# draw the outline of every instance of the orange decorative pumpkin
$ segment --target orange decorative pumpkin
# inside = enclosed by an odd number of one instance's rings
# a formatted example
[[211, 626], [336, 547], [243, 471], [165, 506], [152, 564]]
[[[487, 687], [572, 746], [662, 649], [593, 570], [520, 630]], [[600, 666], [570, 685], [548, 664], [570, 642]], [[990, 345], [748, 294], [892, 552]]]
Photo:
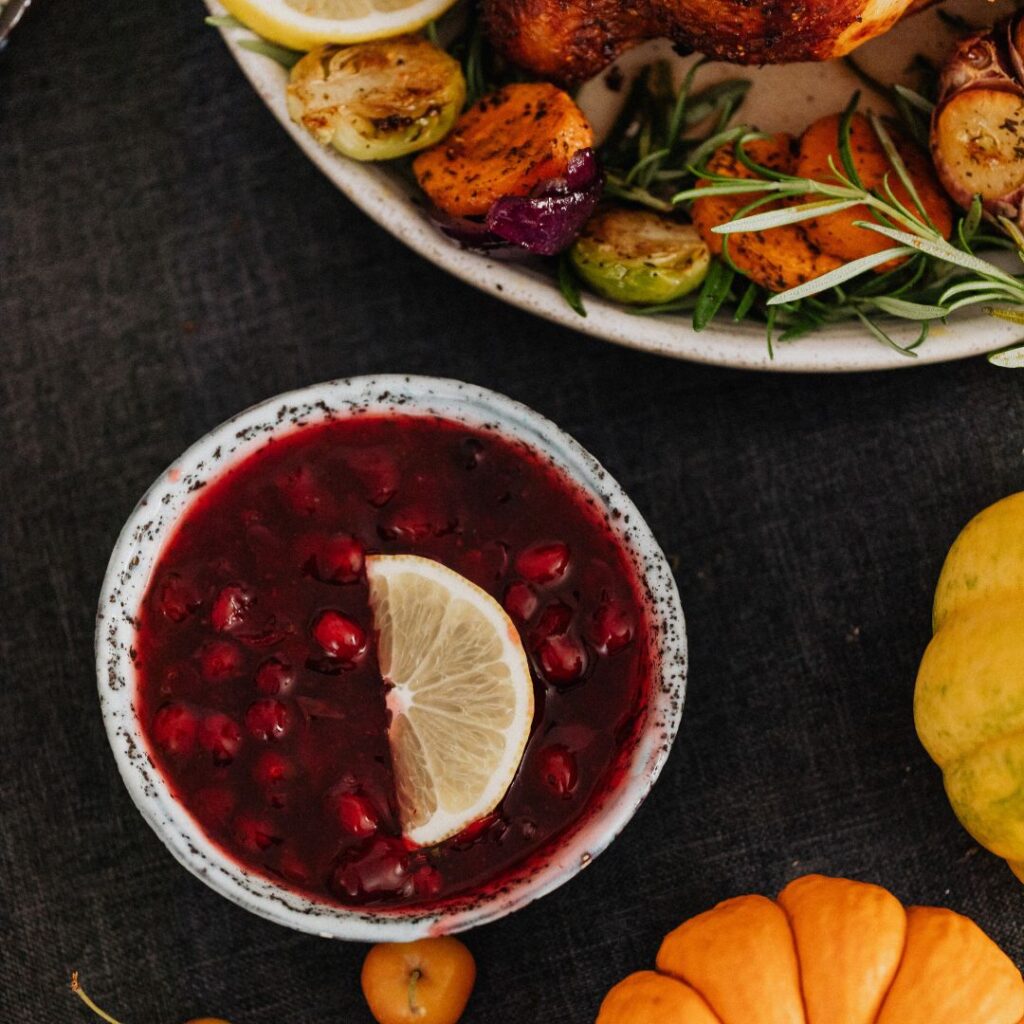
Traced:
[[889, 891], [875, 885], [809, 874], [790, 883], [775, 901], [756, 895], [735, 897], [683, 923], [664, 939], [656, 959], [657, 971], [639, 971], [610, 989], [600, 1008], [596, 1024], [1024, 1024], [1024, 979], [1011, 961], [971, 920], [947, 909], [904, 906]]

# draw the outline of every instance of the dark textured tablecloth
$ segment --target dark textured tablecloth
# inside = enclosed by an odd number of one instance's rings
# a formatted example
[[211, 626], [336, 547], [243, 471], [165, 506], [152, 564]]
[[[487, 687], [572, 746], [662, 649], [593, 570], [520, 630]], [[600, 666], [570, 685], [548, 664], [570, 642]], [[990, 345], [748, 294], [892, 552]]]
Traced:
[[959, 827], [914, 730], [910, 705], [917, 662], [928, 639], [931, 591], [948, 544], [973, 512], [1024, 484], [1024, 376], [977, 361], [881, 375], [787, 378], [703, 368], [621, 350], [534, 319], [445, 276], [373, 225], [307, 163], [249, 89], [197, 2], [105, 5], [69, 0], [32, 10], [0, 61], [0, 817], [0, 1022], [46, 1024], [87, 1019], [65, 986], [71, 968], [125, 1024], [173, 1024], [206, 1012], [243, 1024], [368, 1023], [357, 980], [364, 948], [314, 939], [262, 921], [216, 895], [175, 863], [132, 806], [106, 743], [95, 692], [91, 639], [96, 598], [111, 545], [140, 493], [181, 450], [228, 415], [277, 392], [334, 376], [389, 371], [452, 375], [502, 391], [549, 415], [597, 455], [629, 491], [676, 565], [691, 641], [691, 679], [680, 738], [654, 794], [613, 847], [572, 883], [518, 914], [466, 936], [481, 969], [467, 1024], [586, 1024], [612, 982], [651, 961], [662, 933], [685, 917], [737, 892], [772, 892], [807, 870], [881, 881], [907, 901], [943, 903], [974, 916], [1024, 967], [1024, 889]]

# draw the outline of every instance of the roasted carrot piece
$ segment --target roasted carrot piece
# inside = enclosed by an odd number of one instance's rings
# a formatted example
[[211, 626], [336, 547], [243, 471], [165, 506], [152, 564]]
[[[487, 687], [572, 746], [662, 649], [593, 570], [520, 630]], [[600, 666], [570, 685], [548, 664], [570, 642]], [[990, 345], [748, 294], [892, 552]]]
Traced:
[[[742, 232], [728, 236], [728, 255], [735, 266], [753, 281], [772, 291], [780, 292], [806, 282], [840, 266], [840, 260], [825, 251], [808, 235], [802, 222], [758, 232]], [[713, 254], [722, 254], [724, 236], [712, 232], [713, 227], [728, 222], [741, 209], [763, 195], [759, 193], [737, 196], [714, 196], [694, 200], [691, 211], [692, 221]], [[744, 147], [745, 154], [754, 162], [784, 173], [792, 173], [795, 161], [792, 151], [792, 136], [779, 134], [770, 138], [750, 140]], [[718, 150], [709, 162], [709, 170], [726, 177], [753, 178], [753, 173], [738, 160], [731, 143]], [[765, 204], [755, 212], [765, 211], [779, 204]]]
[[513, 83], [483, 98], [463, 114], [447, 138], [415, 159], [413, 167], [418, 183], [438, 208], [454, 216], [484, 215], [496, 199], [510, 195], [525, 195], [541, 181], [565, 174], [569, 160], [579, 151], [593, 145], [593, 132], [581, 110], [565, 92], [547, 83]]
[[[896, 244], [878, 233], [854, 226], [856, 221], [870, 221], [874, 219], [866, 206], [855, 207], [806, 222], [807, 234], [822, 248], [847, 262], [882, 251]], [[854, 165], [865, 189], [880, 189], [887, 173], [895, 197], [915, 214], [919, 213], [908, 192], [894, 171], [869, 121], [864, 115], [857, 113], [851, 118], [850, 149]], [[838, 146], [841, 115], [837, 114], [822, 118], [810, 125], [801, 137], [795, 173], [799, 176], [820, 181], [832, 181], [833, 175], [829, 160], [844, 174]], [[948, 239], [952, 229], [952, 211], [926, 154], [909, 140], [893, 135], [894, 140], [924, 207], [936, 228]], [[891, 269], [902, 261], [890, 261], [878, 268], [880, 272]]]

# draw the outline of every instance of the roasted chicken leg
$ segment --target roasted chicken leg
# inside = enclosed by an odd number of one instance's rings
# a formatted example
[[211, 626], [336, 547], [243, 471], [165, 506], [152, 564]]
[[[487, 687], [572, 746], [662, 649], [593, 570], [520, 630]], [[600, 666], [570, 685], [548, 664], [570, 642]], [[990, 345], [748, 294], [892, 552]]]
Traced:
[[724, 60], [746, 64], [780, 63], [828, 59], [842, 55], [892, 27], [908, 10], [923, 6], [921, 0], [636, 0], [483, 0], [484, 16], [491, 38], [499, 50], [515, 64], [543, 77], [566, 84], [577, 83], [598, 73], [624, 50], [646, 39], [668, 37], [681, 47]]

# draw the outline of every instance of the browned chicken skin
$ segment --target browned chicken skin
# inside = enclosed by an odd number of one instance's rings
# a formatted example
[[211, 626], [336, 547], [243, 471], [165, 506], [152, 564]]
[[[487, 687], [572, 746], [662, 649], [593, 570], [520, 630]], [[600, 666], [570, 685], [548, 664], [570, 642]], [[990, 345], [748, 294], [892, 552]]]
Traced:
[[923, 6], [914, 0], [636, 0], [483, 0], [484, 17], [491, 37], [498, 49], [516, 64], [543, 77], [569, 84], [582, 81], [601, 71], [624, 50], [648, 38], [667, 37], [682, 47], [735, 63], [756, 64], [831, 59], [890, 29], [908, 9]]

